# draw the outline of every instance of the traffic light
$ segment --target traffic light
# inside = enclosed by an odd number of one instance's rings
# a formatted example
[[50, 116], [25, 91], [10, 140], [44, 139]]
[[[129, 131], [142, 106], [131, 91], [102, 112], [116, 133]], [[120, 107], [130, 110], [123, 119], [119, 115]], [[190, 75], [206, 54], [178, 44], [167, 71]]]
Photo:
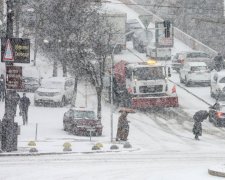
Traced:
[[170, 30], [171, 22], [168, 20], [166, 20], [162, 23], [164, 24], [165, 32], [165, 36], [166, 38], [170, 37]]

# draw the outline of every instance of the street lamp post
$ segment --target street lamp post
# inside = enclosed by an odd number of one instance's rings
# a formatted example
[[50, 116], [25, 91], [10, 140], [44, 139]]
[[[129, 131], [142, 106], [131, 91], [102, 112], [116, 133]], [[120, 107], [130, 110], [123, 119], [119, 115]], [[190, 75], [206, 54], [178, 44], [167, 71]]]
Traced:
[[[117, 46], [119, 44], [118, 41], [117, 42], [114, 46], [111, 54], [111, 69], [110, 84], [111, 89], [110, 92], [111, 90], [110, 95], [110, 100], [111, 98], [110, 104], [111, 112], [110, 110], [111, 115], [110, 118], [111, 116], [110, 120], [111, 134], [111, 142], [113, 142], [113, 78], [114, 74], [113, 70], [114, 62], [114, 53]], [[132, 31], [130, 31], [119, 37], [120, 40], [120, 38], [125, 36], [125, 37], [130, 34], [134, 32]]]

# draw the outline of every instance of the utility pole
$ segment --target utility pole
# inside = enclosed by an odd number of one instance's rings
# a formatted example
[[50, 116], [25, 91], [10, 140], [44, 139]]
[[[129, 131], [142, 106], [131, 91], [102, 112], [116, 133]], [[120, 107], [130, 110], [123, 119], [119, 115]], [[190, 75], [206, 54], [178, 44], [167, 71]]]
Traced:
[[[17, 104], [19, 100], [19, 97], [16, 96], [16, 91], [7, 90], [6, 88], [5, 103], [5, 112], [4, 116], [2, 120], [2, 146], [2, 150], [7, 152], [16, 151], [17, 149], [17, 132], [18, 124], [14, 122], [14, 119], [16, 111]], [[13, 37], [13, 18], [14, 14], [13, 7], [14, 9], [12, 0], [8, 0], [6, 1], [7, 7], [7, 23], [6, 34], [6, 38], [9, 39]], [[6, 70], [7, 68], [7, 66], [11, 66], [14, 64], [11, 62], [5, 62]], [[15, 101], [16, 97], [18, 99]]]

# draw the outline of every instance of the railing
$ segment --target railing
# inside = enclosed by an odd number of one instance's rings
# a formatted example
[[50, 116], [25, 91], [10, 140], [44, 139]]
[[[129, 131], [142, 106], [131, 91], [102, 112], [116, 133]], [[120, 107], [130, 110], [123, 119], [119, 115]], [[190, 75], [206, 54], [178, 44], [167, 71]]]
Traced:
[[[203, 51], [207, 53], [212, 56], [215, 56], [217, 53], [217, 51], [204, 44], [191, 36], [187, 34], [179, 29], [175, 27], [174, 28], [174, 37], [181, 41], [185, 44], [191, 48], [195, 50], [202, 51]], [[145, 12], [152, 15], [153, 16], [152, 21], [154, 24], [157, 21], [163, 21], [163, 20], [160, 16], [156, 15], [150, 11], [141, 6], [135, 5], [139, 8], [142, 9], [142, 11], [140, 11], [143, 15], [143, 9]], [[137, 3], [133, 0], [121, 0], [122, 2], [129, 1], [133, 4], [135, 4]], [[133, 5], [128, 7], [132, 8], [135, 8]], [[136, 10], [138, 9], [134, 9]]]

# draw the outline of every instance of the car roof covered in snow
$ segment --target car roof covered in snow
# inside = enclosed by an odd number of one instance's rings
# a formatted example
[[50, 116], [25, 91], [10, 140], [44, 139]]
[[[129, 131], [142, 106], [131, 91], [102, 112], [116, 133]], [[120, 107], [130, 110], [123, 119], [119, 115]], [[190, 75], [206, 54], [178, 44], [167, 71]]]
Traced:
[[207, 66], [205, 62], [185, 62], [191, 66]]
[[41, 81], [51, 81], [60, 82], [64, 82], [69, 79], [73, 79], [69, 77], [48, 77], [50, 78], [45, 78]]

